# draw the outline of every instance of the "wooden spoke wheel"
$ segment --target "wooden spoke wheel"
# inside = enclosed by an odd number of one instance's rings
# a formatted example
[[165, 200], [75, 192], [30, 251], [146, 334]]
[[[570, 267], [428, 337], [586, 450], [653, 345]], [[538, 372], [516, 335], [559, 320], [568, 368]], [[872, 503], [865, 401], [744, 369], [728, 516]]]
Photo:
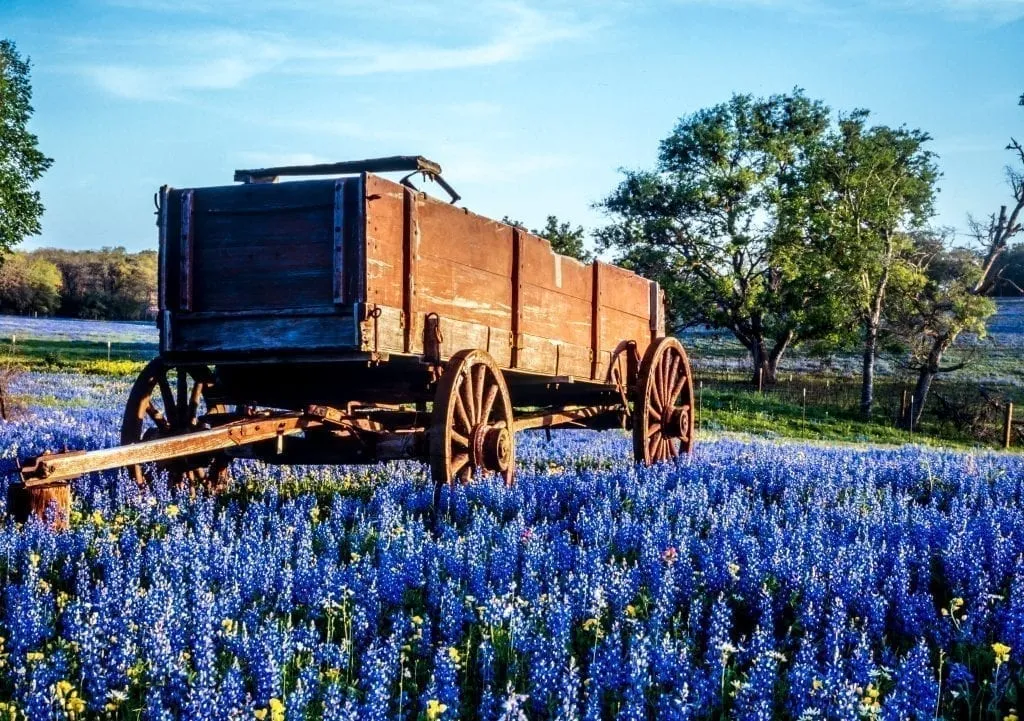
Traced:
[[456, 479], [464, 483], [470, 480], [476, 471], [500, 474], [508, 485], [513, 481], [515, 457], [513, 414], [510, 396], [502, 372], [493, 359], [484, 350], [461, 350], [450, 359], [436, 389], [430, 433], [430, 456], [432, 477], [437, 487]]
[[[225, 409], [221, 406], [206, 407], [206, 396], [213, 383], [212, 373], [204, 366], [174, 367], [157, 358], [150, 362], [142, 371], [132, 387], [125, 409], [121, 431], [121, 443], [126, 445], [154, 439], [185, 434], [210, 427], [201, 421], [207, 413], [222, 413]], [[152, 480], [154, 469], [166, 470], [171, 484], [191, 483], [206, 484], [217, 490], [228, 483], [230, 458], [224, 452], [184, 457], [156, 464], [129, 466], [127, 470], [140, 486]]]
[[679, 341], [671, 337], [664, 337], [655, 340], [648, 348], [640, 368], [633, 418], [634, 453], [636, 461], [647, 465], [690, 452], [694, 441], [694, 394], [691, 370], [686, 353]]
[[620, 424], [623, 429], [630, 428], [632, 420], [632, 413], [630, 401], [630, 392], [636, 382], [640, 362], [635, 341], [622, 341], [613, 353], [605, 380], [616, 388], [621, 406], [620, 417]]

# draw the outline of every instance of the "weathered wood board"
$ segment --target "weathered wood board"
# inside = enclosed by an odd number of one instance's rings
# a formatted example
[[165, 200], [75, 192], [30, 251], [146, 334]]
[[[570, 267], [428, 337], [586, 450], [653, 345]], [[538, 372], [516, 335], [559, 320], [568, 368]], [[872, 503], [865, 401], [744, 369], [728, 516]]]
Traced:
[[377, 350], [392, 353], [423, 354], [426, 316], [436, 313], [440, 321], [442, 359], [466, 347], [486, 348], [502, 367], [553, 376], [605, 379], [612, 354], [622, 341], [635, 341], [641, 356], [652, 337], [665, 334], [660, 292], [654, 283], [623, 269], [600, 262], [585, 264], [553, 252], [547, 240], [446, 203], [371, 174], [366, 180], [366, 303], [380, 309], [376, 331]]

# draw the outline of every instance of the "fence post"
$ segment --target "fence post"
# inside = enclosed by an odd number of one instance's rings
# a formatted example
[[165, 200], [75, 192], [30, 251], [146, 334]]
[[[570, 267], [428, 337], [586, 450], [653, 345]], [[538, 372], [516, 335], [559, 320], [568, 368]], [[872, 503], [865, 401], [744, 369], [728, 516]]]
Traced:
[[806, 407], [807, 391], [806, 387], [802, 387], [802, 420], [805, 421], [806, 419]]
[[703, 383], [703, 379], [699, 383], [698, 396], [697, 419], [697, 429], [700, 433], [702, 429], [701, 421], [702, 423], [702, 401]]
[[913, 434], [914, 426], [914, 417], [915, 413], [914, 408], [915, 404], [914, 401], [914, 397], [911, 395], [909, 399], [909, 409], [908, 426], [910, 434]]
[[763, 393], [763, 367], [758, 368], [758, 393]]
[[108, 338], [107, 343], [107, 361], [109, 362], [111, 359], [111, 342]]
[[1013, 414], [1013, 409], [1014, 407], [1012, 402], [1008, 402], [1006, 406], [1004, 421], [1003, 448], [1006, 449], [1010, 449], [1012, 438]]
[[902, 392], [898, 418], [897, 419], [897, 425], [899, 425], [906, 416], [908, 396], [908, 391], [905, 387]]

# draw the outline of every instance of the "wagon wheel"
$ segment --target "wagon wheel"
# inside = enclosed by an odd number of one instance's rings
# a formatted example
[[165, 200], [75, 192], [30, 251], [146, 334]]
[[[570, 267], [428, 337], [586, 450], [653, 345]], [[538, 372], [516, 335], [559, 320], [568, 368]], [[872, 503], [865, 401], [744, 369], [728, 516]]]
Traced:
[[636, 461], [648, 465], [692, 450], [694, 439], [694, 395], [691, 370], [686, 353], [679, 341], [671, 337], [663, 337], [654, 341], [647, 349], [639, 373], [633, 419], [634, 452]]
[[619, 396], [619, 401], [621, 405], [620, 418], [621, 426], [624, 430], [630, 428], [632, 421], [632, 412], [629, 400], [631, 391], [636, 382], [640, 362], [635, 341], [622, 341], [613, 352], [606, 377], [606, 381], [614, 386]]
[[438, 384], [433, 408], [430, 435], [430, 456], [432, 477], [437, 488], [456, 479], [464, 483], [471, 479], [475, 471], [499, 473], [509, 485], [513, 482], [515, 458], [513, 415], [510, 396], [502, 372], [490, 355], [483, 350], [461, 350], [450, 359]]
[[[135, 381], [126, 404], [121, 431], [121, 441], [124, 445], [201, 430], [200, 418], [203, 412], [223, 412], [224, 408], [220, 406], [205, 407], [206, 392], [213, 384], [212, 373], [204, 366], [172, 367], [157, 357], [146, 366]], [[204, 483], [217, 490], [227, 484], [230, 459], [225, 453], [212, 453], [171, 460], [161, 463], [129, 466], [128, 471], [140, 486], [152, 479], [155, 468], [167, 470], [171, 484], [190, 483]]]

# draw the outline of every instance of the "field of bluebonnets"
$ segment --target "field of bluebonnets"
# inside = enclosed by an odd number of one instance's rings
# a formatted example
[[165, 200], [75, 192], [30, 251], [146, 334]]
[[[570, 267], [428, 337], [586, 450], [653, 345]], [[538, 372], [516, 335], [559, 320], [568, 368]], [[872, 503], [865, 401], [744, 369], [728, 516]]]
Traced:
[[[625, 434], [578, 432], [519, 436], [519, 482], [511, 490], [486, 479], [445, 494], [434, 522], [424, 466], [410, 463], [364, 468], [238, 467], [233, 489], [223, 496], [170, 492], [161, 484], [142, 494], [120, 473], [107, 473], [78, 480], [70, 529], [54, 532], [35, 520], [21, 528], [5, 516], [1, 527], [0, 719], [507, 719], [768, 719], [1014, 718], [1021, 696], [1024, 643], [1024, 457], [1002, 454], [798, 445], [720, 438], [703, 441], [694, 456], [648, 469], [633, 467]], [[23, 378], [19, 391], [51, 399], [19, 421], [0, 426], [0, 447], [4, 456], [114, 444], [127, 383], [34, 373]]]

